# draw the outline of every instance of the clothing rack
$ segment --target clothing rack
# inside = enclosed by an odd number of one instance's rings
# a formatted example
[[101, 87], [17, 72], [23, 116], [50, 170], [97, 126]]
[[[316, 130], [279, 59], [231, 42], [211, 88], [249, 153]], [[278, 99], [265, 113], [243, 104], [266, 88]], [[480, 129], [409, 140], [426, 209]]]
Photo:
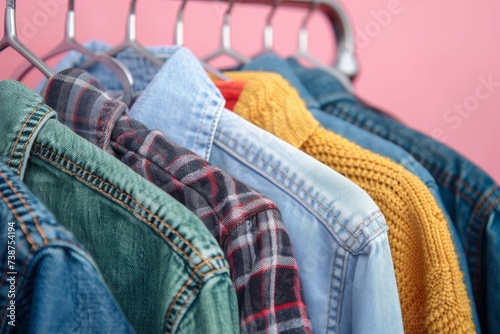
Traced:
[[[355, 43], [354, 34], [347, 15], [343, 8], [334, 0], [220, 0], [232, 4], [236, 3], [247, 4], [262, 4], [274, 7], [271, 16], [277, 7], [282, 6], [300, 8], [307, 8], [311, 10], [318, 10], [325, 14], [328, 19], [334, 33], [336, 39], [337, 49], [334, 65], [335, 69], [352, 79], [359, 73], [359, 67], [355, 52]], [[3, 39], [0, 42], [0, 51], [10, 46], [21, 54], [32, 64], [48, 77], [53, 74], [51, 69], [40, 59], [21, 43], [17, 38], [15, 12], [16, 0], [7, 0], [5, 12], [5, 31]], [[301, 29], [301, 42], [307, 42], [307, 34], [306, 29]], [[136, 1], [131, 1], [131, 10], [135, 10]], [[70, 4], [69, 13], [74, 10], [72, 1]], [[177, 21], [177, 27], [182, 26], [182, 22]], [[270, 19], [269, 17], [266, 28], [270, 27]], [[135, 12], [131, 16], [135, 21]], [[196, 0], [199, 1], [213, 1], [211, 0]], [[136, 36], [129, 36], [130, 39]], [[267, 28], [265, 33], [268, 34]], [[129, 33], [130, 29], [126, 32]]]
[[[355, 52], [355, 43], [354, 32], [347, 14], [341, 5], [336, 0], [233, 0], [237, 3], [242, 4], [261, 4], [271, 6], [278, 6], [298, 8], [315, 9], [321, 11], [327, 18], [335, 35], [337, 47], [337, 52], [334, 65], [337, 70], [353, 79], [359, 73], [359, 64]], [[232, 0], [219, 0], [230, 4]], [[194, 0], [205, 2], [214, 0]]]
[[16, 23], [16, 0], [7, 0], [6, 2], [4, 24], [4, 35], [0, 41], [0, 52], [9, 47], [13, 48], [16, 51], [36, 67], [47, 77], [49, 77], [55, 74], [50, 68], [29, 49], [18, 39]]

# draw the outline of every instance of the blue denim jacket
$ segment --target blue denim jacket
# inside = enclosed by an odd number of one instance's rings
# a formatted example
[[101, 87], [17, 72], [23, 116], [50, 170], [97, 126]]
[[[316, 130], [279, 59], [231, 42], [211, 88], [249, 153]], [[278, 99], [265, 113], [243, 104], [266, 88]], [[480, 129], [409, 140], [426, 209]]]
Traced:
[[8, 167], [0, 162], [0, 223], [2, 227], [0, 235], [0, 266], [2, 278], [0, 285], [0, 304], [2, 309], [0, 319], [0, 333], [134, 333], [129, 324], [104, 282], [93, 260], [68, 231], [59, 224], [53, 216]]
[[[339, 118], [331, 114], [321, 111], [320, 105], [314, 97], [323, 98], [322, 92], [327, 89], [332, 94], [349, 94], [338, 81], [335, 86], [329, 81], [318, 85], [313, 81], [301, 81], [288, 62], [276, 55], [268, 53], [257, 57], [240, 69], [244, 71], [264, 71], [277, 73], [283, 76], [298, 92], [307, 105], [309, 110], [324, 127], [336, 133], [373, 152], [389, 158], [404, 167], [420, 179], [432, 193], [448, 222], [455, 249], [459, 259], [461, 269], [464, 274], [464, 279], [471, 303], [475, 323], [479, 333], [479, 321], [474, 301], [470, 276], [464, 249], [456, 228], [448, 214], [435, 180], [425, 168], [406, 151], [400, 147], [388, 141]], [[294, 59], [288, 61], [298, 67]], [[320, 89], [319, 95], [314, 94]], [[334, 103], [332, 98], [329, 102]]]
[[441, 200], [453, 223], [463, 246], [470, 274], [474, 298], [482, 329], [486, 333], [496, 333], [500, 327], [500, 248], [500, 189], [488, 175], [465, 158], [446, 146], [360, 103], [355, 97], [341, 89], [335, 78], [323, 71], [307, 69], [299, 65], [293, 60], [288, 61], [304, 85], [320, 104], [323, 111], [334, 116], [401, 147], [428, 170], [437, 183]]
[[[152, 128], [159, 128], [170, 138], [255, 188], [276, 203], [282, 212], [283, 220], [291, 239], [298, 264], [306, 302], [315, 333], [349, 332], [362, 333], [403, 333], [401, 312], [384, 216], [369, 196], [357, 186], [339, 174], [279, 139], [253, 125], [224, 108], [225, 101], [204, 71], [196, 57], [185, 48], [154, 48], [150, 50], [169, 59], [160, 71], [134, 52], [123, 52], [117, 57], [135, 74], [137, 91], [145, 90], [130, 111], [130, 115]], [[89, 72], [111, 90], [118, 90], [120, 86], [116, 80], [97, 67]], [[61, 66], [79, 65], [82, 60], [71, 54]], [[101, 45], [91, 44], [93, 51], [102, 50]]]

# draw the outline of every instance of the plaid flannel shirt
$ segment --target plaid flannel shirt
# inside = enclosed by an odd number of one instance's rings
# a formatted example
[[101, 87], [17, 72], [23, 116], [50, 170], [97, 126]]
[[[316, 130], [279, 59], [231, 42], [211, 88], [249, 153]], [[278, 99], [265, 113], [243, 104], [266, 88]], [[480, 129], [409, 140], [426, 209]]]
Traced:
[[230, 265], [232, 280], [237, 293], [240, 315], [241, 333], [311, 333], [312, 329], [304, 301], [296, 262], [289, 237], [282, 222], [280, 212], [274, 203], [248, 186], [238, 181], [193, 153], [169, 140], [161, 131], [149, 129], [139, 122], [129, 117], [125, 105], [106, 94], [103, 87], [85, 71], [68, 68], [50, 79], [44, 89], [46, 103], [58, 112], [58, 120], [81, 136], [117, 157], [132, 169], [170, 194], [198, 216], [218, 241]]

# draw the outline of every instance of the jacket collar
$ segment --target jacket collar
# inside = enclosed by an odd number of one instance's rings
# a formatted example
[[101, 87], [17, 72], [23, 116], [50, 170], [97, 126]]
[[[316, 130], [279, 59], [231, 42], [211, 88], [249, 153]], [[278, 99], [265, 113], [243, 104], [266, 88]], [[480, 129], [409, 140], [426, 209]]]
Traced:
[[58, 112], [58, 117], [59, 121], [67, 126], [80, 136], [95, 144], [103, 150], [107, 150], [109, 146], [112, 132], [118, 119], [123, 115], [127, 113], [128, 109], [124, 103], [114, 99], [105, 92], [105, 88], [94, 78], [84, 70], [71, 68], [62, 71], [50, 78], [42, 91], [46, 103]]

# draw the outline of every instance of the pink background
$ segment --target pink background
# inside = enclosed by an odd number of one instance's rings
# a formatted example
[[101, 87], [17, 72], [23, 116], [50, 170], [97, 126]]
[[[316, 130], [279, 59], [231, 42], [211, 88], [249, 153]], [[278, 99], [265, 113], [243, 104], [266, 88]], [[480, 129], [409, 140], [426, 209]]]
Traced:
[[[482, 167], [500, 183], [500, 160], [497, 155], [500, 135], [500, 48], [499, 44], [500, 22], [500, 2], [495, 0], [470, 1], [373, 0], [343, 2], [358, 33], [358, 57], [362, 69], [355, 86], [357, 93], [369, 101], [389, 111], [408, 124], [424, 132], [438, 137]], [[50, 50], [62, 39], [66, 1], [61, 0], [18, 1], [18, 28], [21, 39], [39, 56]], [[93, 38], [116, 44], [124, 37], [128, 0], [103, 0], [99, 1], [76, 1], [77, 37], [81, 43]], [[189, 2], [186, 9], [186, 33], [185, 44], [198, 55], [206, 55], [218, 47], [222, 15], [227, 5], [219, 2]], [[172, 44], [174, 24], [179, 1], [138, 0], [138, 39], [145, 45]], [[235, 5], [232, 28], [233, 45], [236, 49], [250, 56], [257, 54], [261, 51], [263, 28], [268, 8], [254, 5]], [[284, 56], [293, 53], [297, 46], [297, 33], [304, 10], [280, 8], [274, 20], [276, 50]], [[321, 59], [331, 62], [334, 54], [333, 37], [325, 20], [317, 13], [310, 26], [310, 51]], [[9, 49], [0, 55], [0, 79], [10, 78], [15, 69], [21, 62], [21, 58]], [[381, 23], [377, 23], [377, 12], [393, 7], [398, 9]], [[24, 82], [32, 88], [41, 76], [35, 72]], [[453, 106], [462, 104], [467, 105], [461, 115], [453, 110]], [[480, 83], [489, 78], [499, 85], [485, 86]], [[224, 61], [217, 61], [217, 65], [226, 65]]]

